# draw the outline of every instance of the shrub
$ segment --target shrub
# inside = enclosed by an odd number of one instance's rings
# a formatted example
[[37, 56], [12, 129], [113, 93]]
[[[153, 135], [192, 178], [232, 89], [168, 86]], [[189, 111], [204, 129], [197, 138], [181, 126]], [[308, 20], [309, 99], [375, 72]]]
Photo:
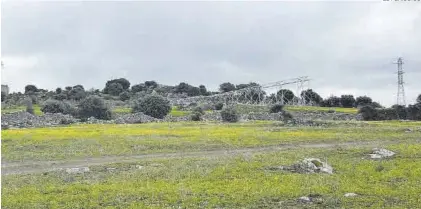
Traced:
[[78, 112], [78, 116], [81, 118], [85, 118], [94, 117], [98, 119], [102, 119], [107, 120], [111, 119], [111, 112], [109, 108], [105, 105], [104, 100], [99, 97], [99, 96], [94, 95], [86, 98], [81, 101], [78, 106], [79, 111]]
[[38, 91], [38, 88], [34, 85], [29, 85], [25, 86], [25, 94], [30, 93], [34, 93]]
[[284, 105], [280, 104], [274, 104], [276, 105], [272, 105], [269, 111], [271, 113], [278, 113], [283, 111], [283, 109]]
[[78, 85], [74, 87], [69, 91], [69, 98], [75, 100], [79, 101], [80, 100], [86, 97], [86, 93], [83, 87], [84, 86]]
[[108, 94], [115, 96], [117, 96], [124, 91], [124, 90], [123, 86], [119, 83], [111, 83], [108, 87], [108, 91], [107, 89]]
[[31, 98], [27, 98], [25, 102], [26, 102], [26, 112], [30, 113], [30, 114], [34, 115], [34, 110], [32, 100]]
[[200, 121], [203, 114], [202, 114], [199, 112], [192, 112], [192, 114], [190, 116], [191, 120], [194, 121]]
[[215, 110], [222, 110], [222, 109], [224, 105], [221, 101], [220, 103], [215, 104]]
[[171, 110], [171, 106], [169, 101], [163, 97], [158, 95], [148, 95], [143, 98], [136, 101], [132, 109], [132, 112], [142, 112], [147, 115], [157, 118], [161, 119], [165, 117], [170, 111]]
[[284, 121], [289, 121], [293, 119], [293, 115], [291, 113], [284, 111], [283, 110], [282, 115]]
[[227, 107], [223, 109], [220, 114], [221, 114], [222, 120], [225, 122], [237, 122], [239, 118], [239, 116], [237, 112], [234, 107]]
[[1, 102], [5, 101], [6, 100], [6, 96], [5, 92], [2, 91], [1, 94]]
[[121, 93], [120, 92], [119, 97], [121, 101], [125, 101], [130, 99], [130, 93], [127, 91], [125, 91]]
[[61, 94], [57, 94], [52, 97], [56, 100], [63, 100], [67, 99], [67, 95], [63, 93], [59, 93]]
[[373, 107], [369, 105], [367, 106], [362, 106], [364, 107], [360, 108], [359, 112], [362, 116], [364, 121], [365, 120], [376, 120], [377, 118], [377, 114], [378, 114], [376, 109]]
[[341, 95], [340, 100], [341, 105], [344, 107], [349, 108], [354, 107], [356, 101], [353, 95]]
[[71, 106], [70, 104], [65, 102], [56, 100], [50, 100], [52, 99], [48, 100], [42, 105], [41, 110], [44, 113], [58, 113], [67, 114], [71, 114], [75, 113], [75, 111]]

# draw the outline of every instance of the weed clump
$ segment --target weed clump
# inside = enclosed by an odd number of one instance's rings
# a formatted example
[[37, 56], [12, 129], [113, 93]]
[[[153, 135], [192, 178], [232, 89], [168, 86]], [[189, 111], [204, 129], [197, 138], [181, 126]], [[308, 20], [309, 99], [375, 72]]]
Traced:
[[222, 120], [225, 122], [237, 122], [239, 120], [239, 116], [237, 112], [234, 107], [230, 106], [223, 109], [220, 114], [221, 114]]

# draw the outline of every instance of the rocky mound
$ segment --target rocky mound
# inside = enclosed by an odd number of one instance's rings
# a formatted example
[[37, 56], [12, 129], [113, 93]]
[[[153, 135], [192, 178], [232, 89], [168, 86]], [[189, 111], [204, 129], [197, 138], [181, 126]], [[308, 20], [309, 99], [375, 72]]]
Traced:
[[69, 124], [78, 122], [79, 120], [70, 115], [66, 115], [59, 113], [53, 114], [47, 113], [41, 116], [32, 115], [24, 111], [20, 112], [2, 114], [1, 118], [1, 122], [2, 128], [16, 128], [39, 127], [43, 127], [59, 125]]

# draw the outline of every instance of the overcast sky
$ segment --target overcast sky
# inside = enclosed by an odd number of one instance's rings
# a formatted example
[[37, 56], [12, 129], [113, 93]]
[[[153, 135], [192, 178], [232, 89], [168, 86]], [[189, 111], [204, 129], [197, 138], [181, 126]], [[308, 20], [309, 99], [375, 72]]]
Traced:
[[1, 82], [10, 86], [12, 91], [22, 91], [26, 84], [34, 84], [40, 88], [53, 89], [70, 85], [82, 84], [87, 88], [103, 88], [106, 81], [113, 78], [125, 77], [133, 84], [154, 80], [164, 84], [174, 85], [184, 81], [194, 85], [203, 84], [215, 91], [220, 83], [228, 81], [238, 84], [252, 81], [267, 83], [306, 75], [311, 78], [310, 86], [324, 97], [348, 93], [356, 96], [367, 95], [385, 105], [395, 104], [397, 87], [396, 65], [392, 64], [400, 55], [404, 58], [406, 101], [411, 104], [421, 91], [421, 2], [384, 2], [380, 0], [371, 2], [206, 2], [30, 2], [2, 1], [1, 20], [1, 41], [2, 59], [5, 65], [1, 75]]

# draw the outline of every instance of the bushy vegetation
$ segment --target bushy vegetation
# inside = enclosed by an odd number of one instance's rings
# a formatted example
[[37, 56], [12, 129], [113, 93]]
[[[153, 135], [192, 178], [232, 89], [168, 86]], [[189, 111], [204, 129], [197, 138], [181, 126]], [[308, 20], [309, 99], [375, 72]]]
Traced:
[[127, 91], [125, 91], [119, 94], [119, 99], [122, 101], [126, 101], [130, 99], [130, 93]]
[[271, 113], [278, 113], [283, 111], [284, 105], [280, 104], [276, 104], [272, 105], [269, 111]]
[[148, 95], [136, 101], [132, 109], [132, 112], [142, 112], [147, 115], [157, 118], [161, 119], [165, 117], [171, 110], [171, 106], [169, 101], [163, 97], [158, 95]]
[[197, 107], [195, 108], [194, 108], [190, 116], [190, 119], [193, 121], [199, 121], [201, 120], [203, 115], [204, 115], [204, 111], [201, 107]]
[[70, 114], [74, 114], [76, 113], [74, 108], [68, 103], [63, 101], [48, 99], [41, 107], [41, 111], [44, 113], [55, 113]]
[[222, 110], [222, 109], [224, 105], [222, 102], [218, 102], [220, 103], [216, 103], [214, 108], [216, 109], [214, 110]]
[[86, 119], [90, 117], [93, 117], [98, 119], [109, 120], [111, 119], [111, 111], [105, 104], [103, 99], [98, 96], [94, 95], [86, 98], [81, 101], [78, 105], [78, 112], [77, 116], [83, 119]]
[[1, 94], [1, 102], [4, 102], [6, 100], [6, 96], [5, 92], [2, 91]]
[[239, 115], [236, 110], [235, 107], [231, 106], [226, 106], [228, 107], [223, 108], [220, 114], [221, 114], [221, 117], [224, 122], [237, 122], [239, 119]]
[[410, 105], [407, 107], [396, 105], [395, 105], [390, 108], [376, 108], [370, 105], [363, 106], [359, 111], [361, 114], [364, 120], [372, 121], [377, 120], [377, 121], [386, 120], [397, 120], [401, 119], [412, 120], [421, 120], [421, 103], [418, 103], [414, 105]]

